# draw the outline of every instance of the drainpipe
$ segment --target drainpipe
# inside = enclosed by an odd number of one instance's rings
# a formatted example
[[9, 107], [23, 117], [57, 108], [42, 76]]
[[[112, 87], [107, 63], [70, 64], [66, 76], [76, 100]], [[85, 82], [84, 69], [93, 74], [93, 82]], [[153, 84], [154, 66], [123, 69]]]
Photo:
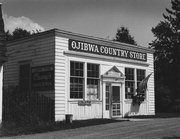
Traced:
[[5, 35], [4, 26], [4, 22], [2, 16], [2, 8], [1, 10], [2, 3], [0, 3], [0, 126], [2, 122], [2, 115], [3, 109], [2, 111], [3, 107], [3, 65], [6, 60], [5, 53], [6, 49], [5, 48]]

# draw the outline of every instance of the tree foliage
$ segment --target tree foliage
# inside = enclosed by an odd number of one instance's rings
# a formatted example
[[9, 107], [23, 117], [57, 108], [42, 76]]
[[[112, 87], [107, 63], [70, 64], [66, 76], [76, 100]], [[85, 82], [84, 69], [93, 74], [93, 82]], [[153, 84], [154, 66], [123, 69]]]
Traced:
[[180, 45], [180, 1], [178, 0], [172, 0], [171, 3], [171, 9], [166, 9], [166, 14], [163, 14], [164, 20], [165, 21], [160, 21], [160, 22], [157, 26], [152, 28], [152, 31], [156, 39], [149, 45], [155, 50], [155, 55], [154, 53], [155, 59], [155, 73], [156, 93], [164, 93], [164, 91], [160, 92], [158, 92], [162, 86], [169, 89], [170, 91], [169, 95], [172, 100], [179, 96], [178, 84], [179, 80], [179, 71], [177, 70], [180, 70], [179, 65], [180, 65], [179, 58], [180, 53], [179, 49]]
[[11, 34], [9, 31], [5, 32], [7, 42], [8, 41], [10, 41], [22, 38], [26, 37], [30, 37], [28, 36], [41, 32], [40, 30], [33, 31], [31, 34], [31, 32], [21, 28], [16, 28]]
[[129, 29], [125, 27], [121, 26], [123, 27], [118, 28], [117, 31], [114, 41], [123, 42], [121, 43], [126, 43], [130, 44], [137, 45], [135, 39], [134, 41], [134, 37], [131, 36], [129, 32]]

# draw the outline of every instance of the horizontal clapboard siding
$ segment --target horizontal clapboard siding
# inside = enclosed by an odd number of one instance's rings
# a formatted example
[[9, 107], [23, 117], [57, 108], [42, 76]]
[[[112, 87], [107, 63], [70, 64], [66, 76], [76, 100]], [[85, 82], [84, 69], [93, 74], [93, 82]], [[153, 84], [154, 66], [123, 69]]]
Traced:
[[147, 102], [147, 101], [142, 102], [140, 106], [136, 105], [133, 105], [131, 100], [125, 100], [124, 107], [123, 115], [124, 114], [123, 116], [127, 116], [140, 115], [148, 115]]
[[149, 64], [148, 70], [148, 74], [153, 73], [150, 77], [148, 83], [148, 88], [147, 92], [149, 104], [149, 114], [155, 114], [155, 99], [154, 84], [154, 65], [153, 54], [148, 54], [147, 57], [147, 61]]
[[102, 118], [102, 103], [100, 102], [92, 102], [91, 106], [79, 106], [77, 102], [69, 102], [68, 108], [71, 113], [72, 115], [73, 113], [73, 120], [91, 119], [96, 118]]
[[66, 98], [67, 88], [66, 69], [65, 58], [64, 51], [67, 51], [68, 49], [68, 39], [63, 38], [59, 37], [56, 37], [55, 40], [55, 119], [56, 121], [60, 121], [65, 119], [66, 107]]
[[[23, 42], [20, 41], [16, 43], [11, 43], [7, 44], [7, 49], [8, 61], [5, 63], [4, 68], [4, 88], [7, 89], [17, 86], [19, 83], [19, 62], [28, 61], [30, 62], [32, 67], [40, 66], [45, 65], [54, 64], [55, 58], [55, 52], [54, 48], [55, 44], [55, 39], [53, 35], [49, 36], [50, 35], [46, 36], [46, 35], [42, 37], [37, 39], [32, 39], [31, 41], [27, 41]], [[45, 95], [53, 99], [54, 99], [54, 91], [47, 91], [42, 93]]]

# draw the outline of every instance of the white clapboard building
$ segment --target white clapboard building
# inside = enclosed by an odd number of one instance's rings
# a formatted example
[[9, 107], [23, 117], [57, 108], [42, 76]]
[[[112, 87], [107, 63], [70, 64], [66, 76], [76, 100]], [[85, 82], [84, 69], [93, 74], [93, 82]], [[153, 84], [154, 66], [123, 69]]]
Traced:
[[[36, 34], [29, 37], [13, 41], [7, 43], [7, 52], [8, 60], [4, 67], [4, 88], [7, 89], [17, 86], [22, 90], [33, 91], [37, 93], [53, 100], [54, 118], [55, 121], [63, 121], [69, 114], [73, 115], [73, 120], [100, 118], [115, 118], [136, 115], [155, 115], [154, 79], [153, 54], [154, 51], [146, 47], [131, 45], [94, 37], [78, 34], [57, 29], [53, 29], [51, 30]], [[151, 73], [152, 73], [147, 84], [147, 90], [141, 92], [141, 97], [145, 97], [140, 104], [134, 104], [133, 99], [137, 88], [141, 81]]]

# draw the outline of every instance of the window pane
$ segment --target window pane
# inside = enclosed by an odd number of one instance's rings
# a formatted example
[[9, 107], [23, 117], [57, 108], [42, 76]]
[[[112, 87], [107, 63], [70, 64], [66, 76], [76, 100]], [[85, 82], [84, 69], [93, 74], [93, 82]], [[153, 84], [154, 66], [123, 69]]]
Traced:
[[145, 77], [145, 70], [137, 69], [137, 81], [142, 81]]
[[87, 64], [87, 77], [92, 77], [99, 78], [99, 65], [97, 64]]
[[130, 68], [125, 68], [125, 77], [126, 75], [125, 84], [125, 98], [128, 99], [132, 98], [133, 95], [135, 91], [135, 80], [134, 75], [135, 77], [134, 73], [134, 69]]
[[134, 80], [134, 69], [130, 68], [126, 68], [125, 70], [126, 80]]
[[87, 81], [87, 98], [90, 100], [94, 100], [98, 99], [99, 95], [98, 97], [99, 93], [99, 65], [97, 64], [89, 64], [88, 62], [87, 67], [87, 78], [88, 76]]
[[83, 77], [83, 63], [79, 62], [77, 62], [71, 61], [70, 68], [70, 75], [73, 76], [78, 76]]
[[[145, 77], [145, 70], [137, 69], [137, 86], [138, 88], [140, 83]], [[144, 96], [145, 96], [145, 91], [141, 92], [137, 92], [140, 94]]]
[[89, 100], [94, 100], [98, 99], [99, 85], [99, 79], [87, 79], [87, 96]]
[[83, 98], [83, 91], [84, 85], [83, 70], [83, 63], [79, 62], [77, 62], [71, 61], [70, 64], [70, 98], [79, 99], [79, 98]]

